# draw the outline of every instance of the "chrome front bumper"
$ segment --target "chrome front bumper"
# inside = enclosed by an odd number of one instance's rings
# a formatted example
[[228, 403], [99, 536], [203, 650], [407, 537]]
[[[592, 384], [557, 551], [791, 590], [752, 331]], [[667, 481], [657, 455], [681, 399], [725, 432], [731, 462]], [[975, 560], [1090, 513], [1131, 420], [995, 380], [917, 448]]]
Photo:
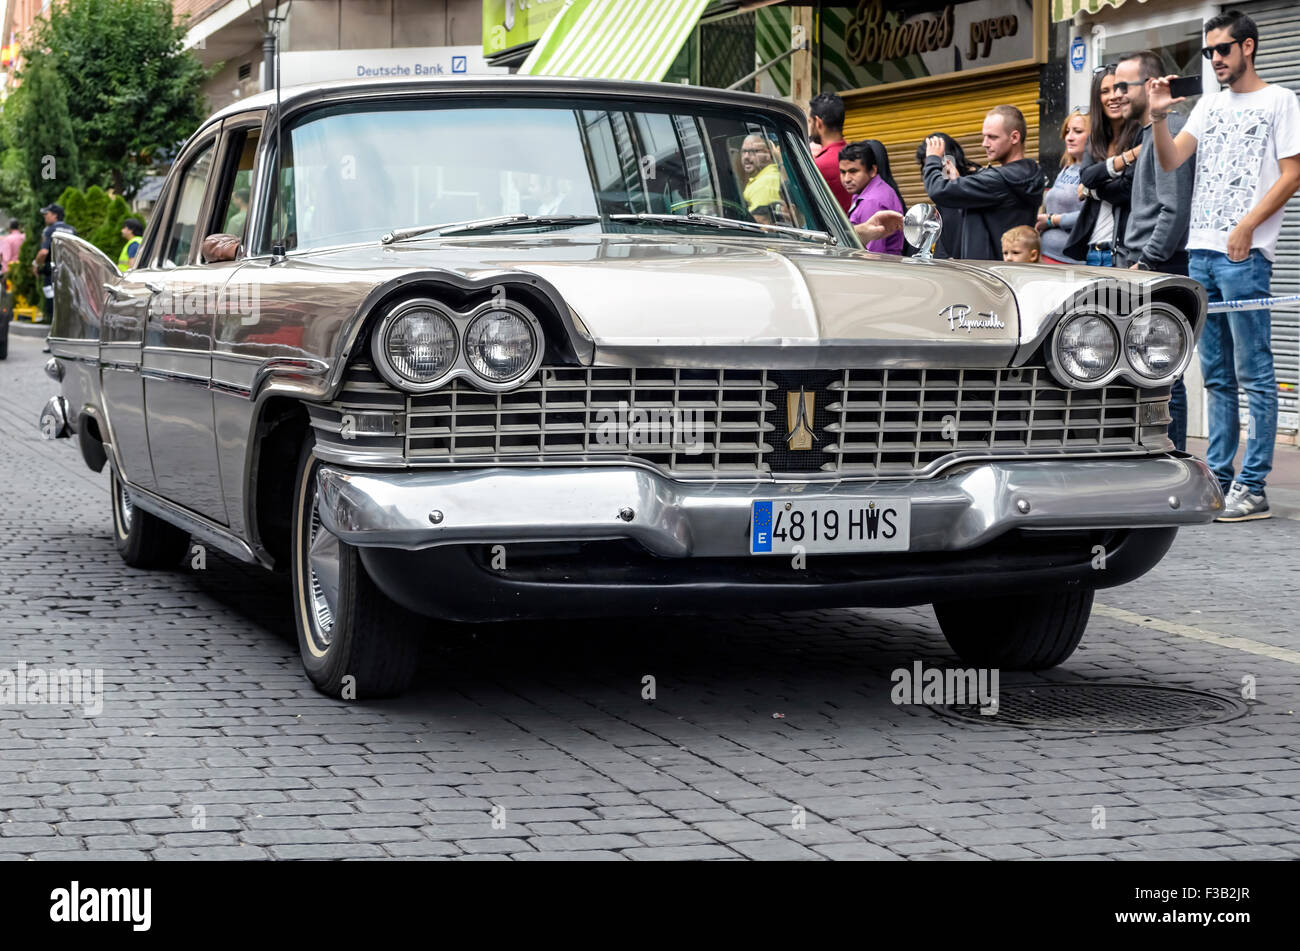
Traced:
[[911, 552], [959, 551], [980, 546], [1013, 529], [1051, 530], [1168, 527], [1210, 522], [1223, 508], [1222, 491], [1203, 462], [1184, 455], [1135, 459], [988, 462], [956, 469], [944, 476], [902, 482], [717, 484], [679, 483], [648, 470], [629, 467], [374, 471], [354, 471], [327, 465], [319, 469], [320, 513], [325, 527], [350, 545], [415, 550], [445, 545], [631, 539], [656, 555], [667, 557], [725, 557], [749, 554], [750, 504], [756, 500], [870, 498], [880, 503], [907, 497], [911, 503]]

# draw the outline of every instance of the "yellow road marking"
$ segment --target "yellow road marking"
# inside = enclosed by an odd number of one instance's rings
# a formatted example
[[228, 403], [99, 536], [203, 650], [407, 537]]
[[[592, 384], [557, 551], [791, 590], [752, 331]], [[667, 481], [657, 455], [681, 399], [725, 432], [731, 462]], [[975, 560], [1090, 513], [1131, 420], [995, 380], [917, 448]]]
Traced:
[[1227, 635], [1191, 626], [1151, 617], [1100, 604], [1095, 602], [1092, 610], [1094, 614], [1146, 628], [1156, 629], [1162, 632], [1214, 644], [1300, 665], [1300, 651], [1275, 646], [1243, 637]]

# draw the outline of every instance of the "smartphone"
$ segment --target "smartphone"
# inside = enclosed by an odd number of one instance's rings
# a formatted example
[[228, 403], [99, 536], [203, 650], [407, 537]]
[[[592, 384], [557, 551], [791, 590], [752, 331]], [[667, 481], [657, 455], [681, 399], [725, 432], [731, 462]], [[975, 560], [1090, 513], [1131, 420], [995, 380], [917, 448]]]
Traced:
[[1189, 77], [1179, 77], [1169, 81], [1170, 94], [1172, 98], [1186, 98], [1201, 95], [1203, 91], [1203, 85], [1201, 76], [1193, 76]]

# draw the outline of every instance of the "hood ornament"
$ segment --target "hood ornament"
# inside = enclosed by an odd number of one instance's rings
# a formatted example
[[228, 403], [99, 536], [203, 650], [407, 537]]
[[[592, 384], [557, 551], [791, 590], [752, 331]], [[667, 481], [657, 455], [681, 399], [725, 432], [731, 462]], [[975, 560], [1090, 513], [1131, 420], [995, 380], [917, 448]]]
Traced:
[[908, 209], [903, 222], [903, 231], [906, 242], [918, 250], [915, 259], [926, 260], [932, 259], [934, 247], [942, 231], [942, 218], [938, 209], [929, 203], [918, 203]]
[[790, 450], [810, 450], [814, 441], [820, 441], [812, 431], [812, 422], [815, 406], [815, 393], [807, 392], [802, 385], [798, 393], [787, 392], [787, 423], [788, 435], [785, 439]]

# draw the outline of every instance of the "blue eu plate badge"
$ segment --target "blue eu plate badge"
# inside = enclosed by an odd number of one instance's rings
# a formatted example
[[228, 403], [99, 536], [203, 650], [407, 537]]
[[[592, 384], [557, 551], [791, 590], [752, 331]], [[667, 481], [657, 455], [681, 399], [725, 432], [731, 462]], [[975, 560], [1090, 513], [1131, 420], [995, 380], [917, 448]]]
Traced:
[[751, 553], [767, 553], [772, 551], [772, 538], [771, 534], [773, 517], [772, 510], [773, 501], [755, 501], [753, 505], [752, 518]]

